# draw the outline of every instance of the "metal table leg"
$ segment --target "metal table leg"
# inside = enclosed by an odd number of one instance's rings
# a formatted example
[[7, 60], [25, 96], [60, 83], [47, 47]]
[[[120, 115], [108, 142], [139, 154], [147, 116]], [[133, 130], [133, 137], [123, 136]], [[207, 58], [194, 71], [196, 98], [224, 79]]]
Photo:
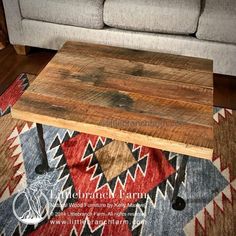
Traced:
[[189, 157], [185, 155], [181, 155], [181, 163], [177, 173], [177, 177], [175, 181], [173, 195], [171, 200], [172, 204], [172, 208], [180, 211], [184, 209], [186, 205], [185, 200], [178, 196], [180, 186], [185, 177], [185, 173], [188, 159]]
[[43, 129], [42, 124], [36, 124], [37, 131], [38, 135], [40, 148], [41, 153], [40, 157], [41, 155], [41, 164], [39, 165], [35, 168], [35, 172], [38, 174], [43, 174], [49, 171], [50, 168], [48, 164], [47, 156], [45, 146], [45, 142], [43, 136]]

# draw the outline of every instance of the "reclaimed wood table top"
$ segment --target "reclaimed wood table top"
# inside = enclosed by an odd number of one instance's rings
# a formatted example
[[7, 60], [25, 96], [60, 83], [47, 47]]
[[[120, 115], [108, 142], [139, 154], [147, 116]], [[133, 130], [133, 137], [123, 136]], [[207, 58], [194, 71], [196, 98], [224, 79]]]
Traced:
[[67, 42], [49, 63], [15, 105], [12, 111], [12, 117], [20, 119], [40, 123], [106, 137], [114, 139], [201, 158], [211, 159], [213, 151], [213, 121], [212, 117], [213, 107], [213, 62], [209, 60], [182, 56], [113, 47], [75, 42]]

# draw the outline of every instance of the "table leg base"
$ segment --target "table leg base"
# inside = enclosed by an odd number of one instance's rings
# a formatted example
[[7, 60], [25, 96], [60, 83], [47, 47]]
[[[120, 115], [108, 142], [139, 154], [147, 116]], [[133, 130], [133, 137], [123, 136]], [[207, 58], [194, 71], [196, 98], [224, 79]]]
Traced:
[[37, 174], [41, 175], [46, 173], [50, 170], [47, 168], [46, 168], [41, 164], [39, 165], [35, 168], [36, 175]]
[[185, 206], [186, 208], [186, 203], [184, 199], [178, 196], [177, 196], [174, 202], [172, 202], [172, 208], [175, 210], [180, 211], [184, 210]]

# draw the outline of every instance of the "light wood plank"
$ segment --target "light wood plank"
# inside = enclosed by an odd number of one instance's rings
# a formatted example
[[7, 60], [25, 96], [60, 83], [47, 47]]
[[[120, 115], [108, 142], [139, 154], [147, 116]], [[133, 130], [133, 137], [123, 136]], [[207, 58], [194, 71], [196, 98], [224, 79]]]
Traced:
[[212, 107], [207, 105], [183, 102], [175, 100], [169, 100], [164, 98], [156, 97], [145, 94], [126, 92], [108, 88], [91, 86], [85, 83], [80, 84], [75, 80], [67, 78], [66, 81], [51, 78], [51, 80], [35, 80], [31, 87], [27, 93], [42, 94], [49, 97], [60, 98], [66, 100], [80, 101], [85, 104], [94, 105], [101, 107], [109, 107], [118, 112], [125, 110], [134, 113], [141, 115], [139, 116], [145, 115], [156, 116], [175, 121], [185, 122], [191, 124], [197, 124], [202, 126], [211, 127], [212, 125], [212, 117], [208, 115], [212, 112]]
[[[66, 83], [71, 79], [98, 87], [105, 87], [129, 92], [133, 92], [152, 95], [153, 96], [189, 102], [209, 105], [213, 105], [213, 89], [211, 88], [198, 86], [193, 84], [183, 83], [168, 79], [159, 78], [152, 75], [136, 76], [126, 73], [122, 73], [122, 68], [120, 67], [114, 69], [109, 66], [100, 66], [100, 62], [96, 67], [92, 65], [83, 64], [83, 62], [74, 64], [67, 63], [66, 65], [62, 64], [56, 64], [54, 60], [44, 71], [44, 73], [40, 75], [40, 79], [46, 81], [55, 78], [62, 80]], [[172, 77], [176, 79], [179, 75], [173, 73]], [[184, 78], [183, 74], [178, 77], [180, 78]], [[196, 75], [196, 82], [198, 79], [198, 75]], [[93, 62], [94, 65], [97, 62]]]
[[142, 62], [147, 64], [160, 65], [165, 65], [171, 68], [187, 69], [193, 71], [200, 71], [208, 73], [212, 73], [213, 66], [213, 62], [210, 60], [199, 58], [189, 57], [170, 54], [137, 50], [115, 47], [107, 46], [103, 45], [91, 44], [79, 42], [67, 42], [60, 51], [60, 53], [69, 53], [70, 55], [77, 54], [83, 54], [89, 56], [112, 58], [119, 59], [123, 59], [131, 61]]
[[59, 65], [64, 66], [64, 68], [78, 68], [82, 69], [91, 68], [103, 69], [105, 72], [112, 73], [125, 74], [133, 76], [139, 76], [152, 78], [160, 80], [179, 82], [187, 84], [197, 85], [201, 87], [213, 88], [213, 77], [212, 73], [207, 72], [198, 70], [194, 71], [194, 70], [172, 66], [171, 68], [169, 64], [161, 63], [152, 64], [136, 61], [130, 60], [123, 58], [108, 58], [101, 55], [97, 56], [92, 54], [87, 55], [79, 52], [78, 53], [64, 52], [64, 51], [56, 55], [52, 62], [51, 66], [56, 67]]
[[29, 93], [25, 93], [22, 97], [16, 104], [12, 112], [12, 116], [16, 118], [55, 126], [57, 127], [68, 128], [82, 132], [99, 135], [123, 141], [133, 142], [138, 144], [162, 149], [195, 156], [210, 159], [212, 154], [212, 137], [213, 133], [212, 128], [208, 128], [196, 125], [188, 124], [183, 122], [171, 121], [156, 117], [140, 116], [137, 114], [131, 114], [126, 111], [114, 112], [112, 108], [101, 107], [85, 104], [81, 102], [72, 101]]

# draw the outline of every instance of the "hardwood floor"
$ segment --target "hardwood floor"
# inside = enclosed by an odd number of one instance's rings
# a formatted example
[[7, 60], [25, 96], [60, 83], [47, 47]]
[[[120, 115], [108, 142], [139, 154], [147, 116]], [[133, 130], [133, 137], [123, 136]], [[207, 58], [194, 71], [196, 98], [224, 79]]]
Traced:
[[5, 48], [8, 42], [8, 36], [6, 24], [4, 11], [3, 6], [2, 0], [0, 0], [0, 49], [1, 49]]
[[216, 106], [228, 108], [236, 110], [236, 77], [232, 76], [218, 75], [220, 74], [214, 74], [214, 105]]
[[[56, 51], [42, 49], [38, 49], [34, 48], [28, 56], [20, 56], [15, 53], [13, 46], [9, 45], [4, 49], [0, 51], [0, 96], [20, 73], [24, 72], [36, 75], [38, 75], [41, 71], [56, 53]], [[236, 109], [236, 77], [214, 74], [214, 106], [225, 107], [231, 109]]]
[[29, 73], [34, 75], [38, 75], [40, 72], [42, 70], [55, 54], [56, 52], [51, 50], [39, 49], [33, 48], [29, 55], [27, 56], [23, 56], [17, 55], [13, 47], [13, 46], [10, 45], [5, 48], [6, 49], [0, 50], [0, 96], [15, 79], [20, 73], [24, 72]]

